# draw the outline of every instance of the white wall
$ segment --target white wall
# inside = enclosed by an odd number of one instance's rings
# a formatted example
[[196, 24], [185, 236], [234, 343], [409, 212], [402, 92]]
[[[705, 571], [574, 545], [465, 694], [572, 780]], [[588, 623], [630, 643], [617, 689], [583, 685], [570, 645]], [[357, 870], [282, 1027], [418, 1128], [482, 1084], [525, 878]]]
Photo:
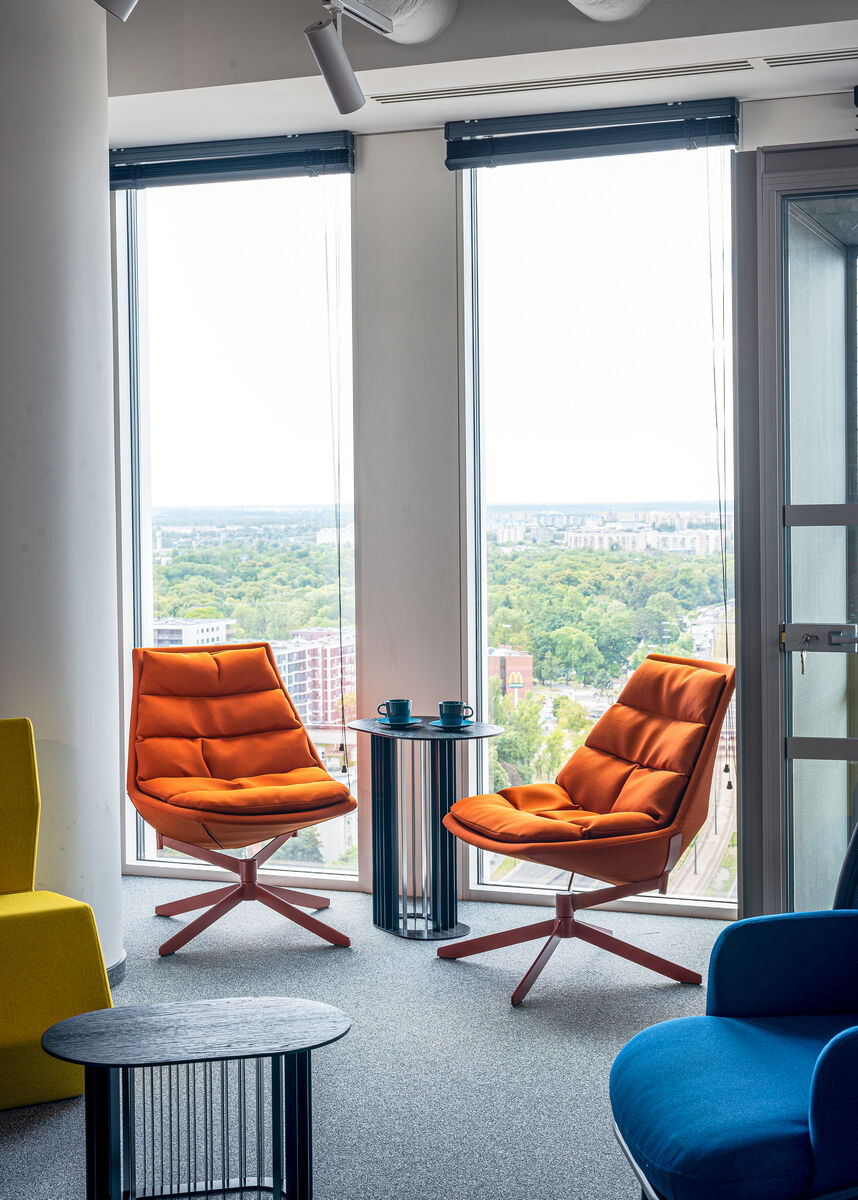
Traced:
[[89, 0], [31, 0], [0, 7], [0, 143], [4, 151], [0, 180], [0, 454], [0, 547], [0, 716], [30, 716], [35, 726], [42, 791], [42, 816], [36, 884], [93, 904], [108, 967], [122, 959], [119, 832], [119, 712], [117, 688], [117, 602], [109, 253], [105, 13]]

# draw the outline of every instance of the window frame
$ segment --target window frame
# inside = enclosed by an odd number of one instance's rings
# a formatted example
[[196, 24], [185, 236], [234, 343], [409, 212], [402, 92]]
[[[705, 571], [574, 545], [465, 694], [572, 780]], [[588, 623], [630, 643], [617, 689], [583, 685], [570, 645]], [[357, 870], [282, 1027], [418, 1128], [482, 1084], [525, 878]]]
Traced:
[[[142, 532], [150, 506], [147, 486], [149, 451], [144, 360], [141, 356], [141, 314], [139, 302], [139, 270], [141, 246], [146, 242], [137, 202], [138, 187], [113, 188], [110, 196], [114, 333], [114, 370], [118, 591], [118, 646], [120, 691], [121, 869], [123, 875], [225, 882], [233, 877], [227, 872], [191, 859], [178, 862], [146, 858], [144, 848], [145, 823], [128, 798], [125, 786], [132, 690], [131, 651], [142, 642], [144, 596], [151, 595], [151, 564], [141, 556]], [[265, 879], [274, 884], [332, 891], [371, 891], [371, 821], [369, 805], [359, 804], [357, 812], [359, 853], [357, 871], [321, 871], [290, 865], [288, 869], [267, 865], [262, 868]], [[354, 214], [354, 188], [352, 179], [349, 207]], [[286, 177], [304, 172], [282, 171]], [[259, 175], [249, 170], [248, 179]]]
[[[478, 167], [457, 170], [459, 272], [461, 437], [465, 452], [462, 457], [462, 578], [464, 643], [468, 648], [468, 661], [465, 666], [468, 698], [478, 714], [483, 714], [488, 690], [485, 631], [487, 627], [487, 560], [485, 530], [486, 504], [481, 439], [485, 410], [480, 374], [478, 262]], [[598, 907], [608, 910], [735, 921], [741, 907], [742, 875], [737, 874], [738, 896], [736, 901], [652, 894], [624, 898]], [[462, 900], [554, 907], [555, 890], [482, 883], [479, 878], [479, 849], [460, 841], [458, 845], [459, 895]], [[474, 743], [469, 749], [466, 777], [468, 794], [479, 794], [485, 790], [486, 752], [482, 743]], [[737, 388], [733, 388], [734, 430], [737, 426], [736, 411]], [[741, 816], [737, 802], [737, 832], [741, 831]], [[736, 281], [734, 272], [732, 287], [735, 306]]]

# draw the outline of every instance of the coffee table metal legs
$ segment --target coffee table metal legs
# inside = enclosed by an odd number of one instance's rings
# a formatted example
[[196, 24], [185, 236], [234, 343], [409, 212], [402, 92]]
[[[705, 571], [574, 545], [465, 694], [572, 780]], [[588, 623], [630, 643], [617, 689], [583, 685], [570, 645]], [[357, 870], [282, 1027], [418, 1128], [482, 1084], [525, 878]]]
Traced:
[[427, 940], [456, 938], [468, 932], [468, 927], [457, 922], [456, 867], [456, 841], [441, 822], [456, 799], [456, 745], [453, 741], [408, 739], [410, 761], [406, 761], [405, 740], [371, 735], [373, 842], [373, 919], [375, 926], [402, 937]]
[[272, 1058], [272, 1126], [275, 1131], [274, 1146], [274, 1176], [272, 1194], [275, 1200], [312, 1200], [312, 1151], [310, 1051]]
[[102, 1068], [87, 1066], [85, 1070], [85, 1111], [86, 1133], [87, 1200], [121, 1200], [121, 1166], [120, 1071], [116, 1068]]
[[[201, 1064], [203, 1075], [203, 1104], [212, 1111], [197, 1111], [197, 1101], [189, 1090], [183, 1110], [179, 1105], [179, 1068], [162, 1068], [175, 1071], [176, 1154], [180, 1153], [179, 1112], [184, 1111], [189, 1133], [195, 1127], [194, 1146], [185, 1145], [188, 1170], [186, 1181], [180, 1183], [181, 1169], [173, 1159], [173, 1083], [168, 1084], [167, 1097], [159, 1090], [157, 1112], [154, 1092], [150, 1089], [149, 1108], [143, 1117], [153, 1131], [157, 1120], [162, 1122], [158, 1144], [161, 1158], [156, 1180], [154, 1131], [150, 1176], [143, 1165], [143, 1175], [137, 1179], [136, 1160], [134, 1069], [85, 1067], [85, 1089], [87, 1200], [121, 1200], [145, 1195], [151, 1197], [220, 1195], [224, 1190], [243, 1191], [241, 1180], [246, 1179], [246, 1190], [261, 1190], [275, 1200], [313, 1200], [310, 1050], [290, 1054], [271, 1056], [271, 1110], [270, 1133], [266, 1133], [262, 1090], [256, 1092], [257, 1151], [256, 1170], [263, 1166], [265, 1143], [271, 1148], [271, 1177], [247, 1178], [245, 1162], [232, 1179], [228, 1143], [220, 1146], [222, 1180], [216, 1179], [215, 1098], [211, 1085], [211, 1064]], [[222, 1107], [221, 1130], [226, 1130], [229, 1119], [223, 1081], [226, 1066], [222, 1062], [220, 1102]], [[168, 1132], [165, 1137], [162, 1109], [168, 1104]], [[242, 1124], [237, 1144], [244, 1147], [246, 1134]], [[198, 1141], [202, 1129], [201, 1163], [197, 1163]], [[241, 1100], [238, 1120], [243, 1123], [246, 1116]], [[196, 1088], [197, 1075], [186, 1075]], [[146, 1109], [145, 1081], [141, 1105]]]

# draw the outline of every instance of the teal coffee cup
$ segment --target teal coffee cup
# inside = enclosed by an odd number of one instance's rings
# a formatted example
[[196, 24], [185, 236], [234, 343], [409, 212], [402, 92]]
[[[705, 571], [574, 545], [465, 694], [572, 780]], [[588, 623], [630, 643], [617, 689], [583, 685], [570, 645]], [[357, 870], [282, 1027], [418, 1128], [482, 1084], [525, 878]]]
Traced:
[[439, 718], [442, 725], [450, 727], [461, 726], [467, 720], [473, 717], [474, 709], [461, 701], [441, 701], [439, 705]]
[[407, 725], [411, 719], [411, 699], [389, 699], [379, 704], [377, 710], [380, 715], [386, 717], [390, 725]]

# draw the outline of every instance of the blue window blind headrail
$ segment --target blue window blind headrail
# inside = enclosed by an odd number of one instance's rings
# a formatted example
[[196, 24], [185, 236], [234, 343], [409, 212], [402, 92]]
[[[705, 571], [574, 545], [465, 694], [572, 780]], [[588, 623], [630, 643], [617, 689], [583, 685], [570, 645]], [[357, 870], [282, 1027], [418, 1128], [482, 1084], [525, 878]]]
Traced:
[[324, 133], [138, 147], [110, 151], [110, 187], [115, 190], [244, 179], [353, 173], [355, 169], [354, 136], [348, 130]]
[[451, 170], [518, 164], [674, 149], [737, 145], [739, 129], [739, 104], [735, 98], [571, 112], [451, 122], [444, 127], [447, 145], [446, 167]]

